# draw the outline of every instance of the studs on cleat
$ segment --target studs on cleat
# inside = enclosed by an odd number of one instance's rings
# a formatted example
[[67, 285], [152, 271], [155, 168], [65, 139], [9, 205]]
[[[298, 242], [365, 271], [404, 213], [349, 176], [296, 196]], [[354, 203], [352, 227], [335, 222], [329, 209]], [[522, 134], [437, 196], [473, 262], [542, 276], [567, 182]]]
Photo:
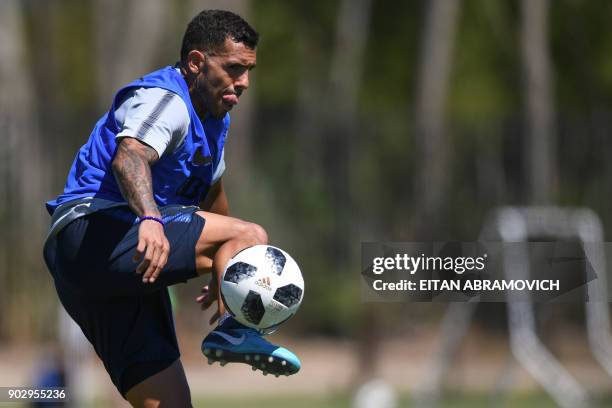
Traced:
[[259, 356], [261, 355], [255, 355], [254, 358], [255, 361], [259, 361], [261, 357]]
[[282, 359], [281, 364], [282, 366], [286, 366], [287, 365], [287, 361], [283, 360]]
[[217, 349], [215, 353], [216, 355], [216, 357], [221, 357], [223, 355], [223, 351], [219, 349]]
[[266, 364], [262, 363], [261, 366], [261, 368], [262, 370], [266, 368]]
[[209, 348], [205, 348], [203, 351], [204, 355], [208, 355], [207, 356], [210, 354], [210, 350]]
[[245, 361], [250, 361], [251, 358], [250, 355], [246, 354], [248, 355], [245, 355]]
[[252, 370], [255, 371], [257, 370], [257, 367], [253, 366], [252, 365]]
[[227, 361], [222, 360], [221, 359], [220, 364], [222, 367], [226, 365], [227, 363]]
[[268, 375], [268, 372], [267, 371], [263, 371], [263, 375], [266, 376]]
[[211, 358], [208, 358], [208, 365], [212, 365], [214, 362], [215, 361]]
[[268, 356], [268, 362], [271, 363], [275, 360], [274, 359], [271, 355], [269, 358]]
[[275, 374], [275, 376], [277, 379], [280, 375], [279, 374]]

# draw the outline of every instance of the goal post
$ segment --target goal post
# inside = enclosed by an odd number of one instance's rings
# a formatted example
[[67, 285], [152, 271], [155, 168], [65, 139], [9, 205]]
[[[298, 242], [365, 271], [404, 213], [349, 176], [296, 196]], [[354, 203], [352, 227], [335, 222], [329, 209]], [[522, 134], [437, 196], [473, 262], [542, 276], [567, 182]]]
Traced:
[[[587, 283], [586, 292], [589, 300], [585, 303], [585, 315], [587, 335], [591, 351], [595, 359], [612, 378], [612, 340], [608, 304], [605, 248], [601, 221], [595, 212], [586, 208], [543, 207], [500, 207], [493, 211], [484, 223], [479, 237], [480, 241], [497, 241], [514, 244], [505, 246], [503, 253], [503, 271], [505, 279], [529, 279], [532, 274], [529, 259], [528, 240], [535, 237], [545, 237], [553, 239], [577, 239], [583, 248], [585, 256], [598, 278]], [[514, 357], [546, 391], [560, 407], [583, 407], [589, 404], [588, 392], [565, 368], [538, 337], [536, 327], [533, 301], [528, 294], [509, 291], [507, 295], [507, 310], [511, 352]], [[424, 377], [424, 384], [415, 396], [417, 406], [435, 406], [441, 392], [442, 382], [471, 323], [476, 303], [450, 303], [441, 324], [438, 348]]]

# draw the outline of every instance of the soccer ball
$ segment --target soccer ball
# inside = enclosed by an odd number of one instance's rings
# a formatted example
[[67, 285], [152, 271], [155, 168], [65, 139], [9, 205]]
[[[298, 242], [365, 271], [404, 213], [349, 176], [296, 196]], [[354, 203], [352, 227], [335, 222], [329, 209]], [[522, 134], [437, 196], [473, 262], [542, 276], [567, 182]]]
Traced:
[[240, 323], [263, 332], [271, 330], [287, 320], [295, 314], [301, 303], [304, 291], [304, 281], [300, 270], [297, 264], [289, 254], [278, 248], [267, 245], [257, 245], [243, 250], [230, 259], [226, 266], [221, 284], [221, 295], [226, 308]]

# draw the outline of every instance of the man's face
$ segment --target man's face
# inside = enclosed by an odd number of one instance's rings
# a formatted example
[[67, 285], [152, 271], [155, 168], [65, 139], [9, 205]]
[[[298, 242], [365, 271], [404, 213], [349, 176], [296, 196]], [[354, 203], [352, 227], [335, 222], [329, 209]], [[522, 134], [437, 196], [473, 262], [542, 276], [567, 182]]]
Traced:
[[216, 118], [221, 118], [237, 104], [240, 96], [249, 86], [249, 71], [255, 67], [256, 61], [256, 51], [247, 47], [242, 43], [238, 43], [227, 38], [224, 44], [210, 51], [203, 52], [203, 60], [198, 66], [196, 78], [191, 91], [196, 107], [210, 114]]

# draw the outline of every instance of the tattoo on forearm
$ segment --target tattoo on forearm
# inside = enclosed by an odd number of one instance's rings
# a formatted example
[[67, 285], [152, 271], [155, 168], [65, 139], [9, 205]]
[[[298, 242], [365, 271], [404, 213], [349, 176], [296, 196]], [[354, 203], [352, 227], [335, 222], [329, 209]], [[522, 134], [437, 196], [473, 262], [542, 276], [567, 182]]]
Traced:
[[157, 159], [157, 154], [154, 149], [144, 145], [134, 145], [134, 143], [141, 143], [135, 140], [124, 140], [119, 145], [113, 164], [113, 170], [122, 194], [134, 212], [139, 216], [146, 214], [159, 214], [158, 209], [153, 196], [153, 190], [150, 164], [154, 163]]

